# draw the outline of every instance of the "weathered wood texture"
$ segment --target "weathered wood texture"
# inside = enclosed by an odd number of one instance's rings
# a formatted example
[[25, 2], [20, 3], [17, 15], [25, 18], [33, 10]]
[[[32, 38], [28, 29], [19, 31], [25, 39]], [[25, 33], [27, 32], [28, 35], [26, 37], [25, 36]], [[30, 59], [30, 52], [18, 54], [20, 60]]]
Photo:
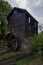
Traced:
[[37, 35], [38, 33], [38, 23], [26, 10], [18, 8], [15, 8], [8, 17], [8, 27], [10, 32], [14, 33], [16, 37], [21, 37], [21, 38], [30, 36], [31, 35], [35, 35], [33, 34]]

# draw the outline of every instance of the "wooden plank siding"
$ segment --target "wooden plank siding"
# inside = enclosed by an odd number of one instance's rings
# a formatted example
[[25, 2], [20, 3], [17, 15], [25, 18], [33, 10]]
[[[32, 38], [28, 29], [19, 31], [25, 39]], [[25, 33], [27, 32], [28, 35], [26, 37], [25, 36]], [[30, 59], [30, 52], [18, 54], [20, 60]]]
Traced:
[[37, 23], [36, 19], [33, 19], [35, 18], [31, 16], [25, 9], [15, 8], [8, 17], [8, 25], [9, 31], [15, 34], [17, 38], [18, 37], [22, 37], [21, 38], [25, 37], [29, 37], [31, 35], [37, 34], [36, 35], [38, 34], [38, 21]]
[[[14, 14], [10, 17], [9, 24], [9, 30], [10, 32], [14, 32], [14, 33], [17, 37], [21, 37], [19, 36], [24, 37], [25, 36], [24, 32], [25, 34], [25, 14], [20, 14], [16, 15], [18, 14], [14, 15]], [[12, 30], [11, 28], [12, 26]], [[10, 26], [11, 26], [11, 27], [10, 28]]]

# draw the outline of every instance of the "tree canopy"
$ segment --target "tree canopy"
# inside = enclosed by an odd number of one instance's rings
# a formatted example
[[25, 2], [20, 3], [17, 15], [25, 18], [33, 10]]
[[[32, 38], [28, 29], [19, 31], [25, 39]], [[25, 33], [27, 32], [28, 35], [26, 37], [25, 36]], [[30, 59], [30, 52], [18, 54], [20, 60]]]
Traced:
[[0, 23], [1, 21], [0, 28], [1, 31], [0, 38], [4, 38], [5, 34], [6, 36], [7, 30], [7, 17], [10, 12], [12, 9], [12, 7], [8, 4], [9, 3], [3, 0], [0, 0]]
[[43, 51], [43, 32], [39, 33], [36, 37], [36, 35], [32, 37], [29, 38], [32, 46], [32, 49], [35, 51]]
[[12, 8], [7, 1], [1, 0], [0, 1], [0, 10], [6, 17], [12, 9]]

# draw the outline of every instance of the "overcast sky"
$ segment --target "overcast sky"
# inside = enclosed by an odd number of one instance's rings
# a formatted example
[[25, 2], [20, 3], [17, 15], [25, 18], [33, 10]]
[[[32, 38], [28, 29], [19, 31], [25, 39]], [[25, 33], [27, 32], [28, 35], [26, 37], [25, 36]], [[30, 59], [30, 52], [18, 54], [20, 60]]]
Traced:
[[18, 7], [26, 9], [32, 16], [33, 14], [34, 19], [35, 17], [36, 19], [37, 20], [41, 23], [43, 23], [43, 0], [6, 0], [10, 3], [8, 4], [11, 4], [12, 7]]

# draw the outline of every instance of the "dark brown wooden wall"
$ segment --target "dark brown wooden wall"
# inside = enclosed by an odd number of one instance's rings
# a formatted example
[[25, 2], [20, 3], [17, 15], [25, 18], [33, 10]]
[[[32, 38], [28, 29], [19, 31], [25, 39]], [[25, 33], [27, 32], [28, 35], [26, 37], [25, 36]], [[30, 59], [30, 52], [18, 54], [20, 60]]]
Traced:
[[[25, 25], [26, 23], [25, 28], [25, 36], [28, 37], [32, 35], [37, 35], [38, 33], [38, 22], [33, 18], [31, 17], [33, 16], [27, 15], [26, 14], [26, 18]], [[30, 21], [29, 23], [29, 19], [30, 17]]]
[[14, 33], [17, 37], [24, 37], [25, 35], [25, 14], [23, 13], [21, 13], [14, 15], [14, 13], [13, 13], [9, 20], [9, 24], [8, 22], [9, 26], [9, 30]]
[[[29, 37], [31, 35], [35, 35], [33, 34], [37, 35], [38, 33], [38, 22], [28, 13], [27, 15], [25, 11], [24, 12], [20, 12], [20, 9], [19, 11], [15, 10], [12, 14], [8, 20], [8, 25], [9, 31], [15, 34], [17, 38], [18, 37], [22, 38], [25, 37]], [[30, 21], [29, 23], [29, 19], [30, 17]]]

